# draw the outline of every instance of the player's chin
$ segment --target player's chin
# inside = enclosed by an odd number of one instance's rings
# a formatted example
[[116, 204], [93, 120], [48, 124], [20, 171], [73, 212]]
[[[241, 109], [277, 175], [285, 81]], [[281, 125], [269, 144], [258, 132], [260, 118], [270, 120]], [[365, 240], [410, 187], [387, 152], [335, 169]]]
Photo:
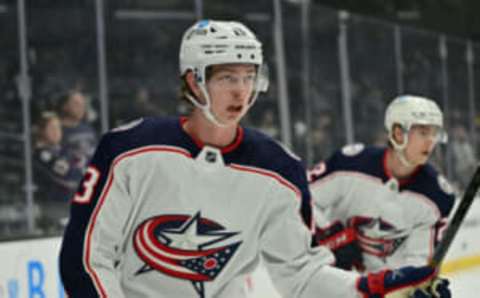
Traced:
[[224, 117], [223, 116], [221, 122], [226, 126], [230, 126], [237, 125], [240, 121], [241, 120], [243, 115], [228, 115]]
[[244, 116], [246, 114], [246, 110], [240, 110], [242, 111], [234, 112], [227, 112], [223, 118], [224, 118], [225, 122], [232, 124], [240, 122], [240, 121]]
[[416, 164], [418, 166], [423, 165], [427, 163], [429, 159], [429, 156], [422, 155], [420, 156], [416, 159], [415, 165]]

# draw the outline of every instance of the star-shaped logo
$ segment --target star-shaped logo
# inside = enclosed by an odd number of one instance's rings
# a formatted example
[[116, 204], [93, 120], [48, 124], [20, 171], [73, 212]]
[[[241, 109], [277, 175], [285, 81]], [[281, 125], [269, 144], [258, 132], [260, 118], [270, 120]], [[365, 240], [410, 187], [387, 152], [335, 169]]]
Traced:
[[406, 239], [410, 231], [398, 229], [392, 224], [384, 220], [380, 217], [377, 218], [362, 219], [362, 223], [357, 226], [358, 234], [357, 236], [360, 246], [365, 253], [380, 257], [384, 259], [394, 253], [397, 249]]
[[393, 225], [384, 220], [380, 217], [376, 218], [377, 219], [372, 219], [370, 223], [363, 226], [359, 229], [363, 231], [363, 235], [371, 238], [392, 239], [398, 238], [404, 236], [409, 233], [405, 230], [396, 229]]
[[199, 211], [194, 216], [182, 215], [164, 215], [151, 218], [143, 222], [136, 230], [134, 236], [134, 245], [136, 253], [145, 265], [137, 271], [137, 275], [155, 270], [169, 276], [191, 281], [200, 298], [204, 298], [204, 282], [214, 281], [233, 256], [242, 242], [238, 241], [228, 244], [218, 245], [228, 239], [240, 233], [236, 232], [226, 232], [223, 226], [212, 220], [202, 217]]
[[161, 233], [161, 237], [165, 238], [168, 246], [175, 248], [186, 250], [201, 250], [206, 247], [210, 245], [223, 240], [238, 233], [227, 233], [223, 232], [219, 233], [211, 232], [200, 232], [199, 227], [200, 211], [194, 216], [192, 217], [181, 226], [177, 229], [165, 230]]

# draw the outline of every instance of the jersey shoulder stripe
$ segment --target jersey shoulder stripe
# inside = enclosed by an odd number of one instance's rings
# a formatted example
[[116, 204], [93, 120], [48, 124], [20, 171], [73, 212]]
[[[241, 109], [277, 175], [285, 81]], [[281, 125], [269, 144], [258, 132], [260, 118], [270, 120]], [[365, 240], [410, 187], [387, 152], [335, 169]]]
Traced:
[[365, 174], [371, 176], [377, 177], [383, 180], [384, 176], [382, 165], [383, 160], [382, 159], [385, 148], [377, 147], [366, 147], [362, 144], [355, 144], [351, 145], [348, 145], [339, 150], [335, 151], [328, 159], [317, 164], [309, 173], [309, 182], [312, 183], [325, 177], [337, 172], [353, 172]]
[[430, 164], [425, 164], [418, 172], [411, 183], [405, 185], [405, 189], [422, 194], [434, 202], [439, 209], [442, 217], [448, 217], [453, 207], [455, 199], [455, 195], [452, 188], [449, 183], [443, 175], [439, 174], [437, 170]]
[[[351, 177], [358, 173], [380, 180], [384, 183], [392, 178], [386, 173], [385, 164], [386, 148], [373, 146], [361, 147], [357, 145], [352, 145], [358, 147], [353, 147], [349, 146], [337, 151], [326, 161], [316, 166], [309, 175], [310, 183], [321, 180], [332, 174], [340, 172], [344, 175], [352, 174]], [[405, 183], [401, 182], [400, 190], [407, 190], [421, 195], [426, 197], [436, 205], [440, 211], [442, 217], [447, 217], [453, 207], [454, 195], [446, 179], [442, 176], [430, 165], [427, 164], [420, 167]]]
[[[301, 205], [301, 212], [303, 220], [308, 227], [312, 227], [311, 202], [310, 193], [307, 180], [306, 169], [300, 159], [285, 146], [259, 131], [246, 128], [244, 131], [244, 138], [243, 142], [236, 152], [226, 155], [227, 160], [242, 165], [263, 169], [277, 174], [292, 186], [294, 186], [301, 195], [302, 200]], [[229, 156], [233, 159], [228, 160]]]

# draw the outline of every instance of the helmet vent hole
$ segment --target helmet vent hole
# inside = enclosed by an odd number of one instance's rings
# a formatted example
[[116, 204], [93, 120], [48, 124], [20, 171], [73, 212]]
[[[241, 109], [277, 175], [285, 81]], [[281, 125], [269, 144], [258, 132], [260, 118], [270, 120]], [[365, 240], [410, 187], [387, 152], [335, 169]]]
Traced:
[[251, 59], [255, 59], [255, 55], [253, 54], [251, 54], [250, 57]]
[[212, 26], [210, 29], [210, 32], [214, 33], [218, 31], [214, 28]]
[[237, 54], [237, 58], [239, 59], [242, 59], [242, 54]]

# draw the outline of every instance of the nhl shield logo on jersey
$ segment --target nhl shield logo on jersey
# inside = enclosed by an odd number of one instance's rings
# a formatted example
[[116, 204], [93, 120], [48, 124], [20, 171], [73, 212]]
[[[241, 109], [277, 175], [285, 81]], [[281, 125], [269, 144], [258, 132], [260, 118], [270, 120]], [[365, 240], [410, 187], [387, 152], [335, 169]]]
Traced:
[[454, 192], [453, 188], [447, 180], [443, 175], [438, 175], [437, 182], [438, 180], [438, 184], [441, 190], [447, 194], [453, 194]]
[[354, 143], [356, 144], [351, 144], [344, 146], [341, 150], [343, 155], [352, 157], [353, 156], [357, 155], [365, 149], [365, 145], [361, 143]]
[[220, 245], [229, 238], [238, 234], [238, 232], [226, 232], [224, 227], [212, 220], [201, 217], [200, 212], [193, 215], [163, 215], [147, 219], [135, 230], [133, 243], [136, 253], [145, 264], [136, 274], [142, 274], [153, 270], [169, 276], [190, 281], [201, 298], [204, 298], [204, 282], [213, 281], [221, 272], [233, 256], [241, 244], [241, 241]]

